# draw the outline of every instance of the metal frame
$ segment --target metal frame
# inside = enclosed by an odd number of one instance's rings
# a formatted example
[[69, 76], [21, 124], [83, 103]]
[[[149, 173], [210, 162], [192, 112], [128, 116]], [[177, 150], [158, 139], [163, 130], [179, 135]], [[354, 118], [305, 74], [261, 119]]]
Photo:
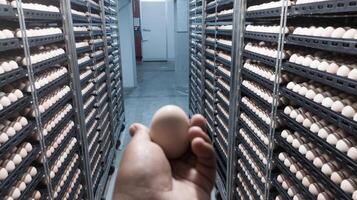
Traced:
[[[71, 9], [71, 0], [64, 0], [60, 2], [61, 9], [63, 12], [64, 30], [66, 41], [67, 52], [69, 64], [69, 68], [71, 72], [71, 79], [74, 102], [75, 114], [77, 129], [80, 137], [81, 151], [83, 157], [81, 159], [82, 165], [84, 168], [83, 172], [85, 184], [88, 186], [92, 185], [90, 164], [89, 161], [88, 143], [86, 135], [87, 133], [85, 121], [84, 114], [83, 100], [81, 90], [80, 76], [79, 71], [77, 59], [77, 54], [75, 44], [75, 38], [73, 30], [73, 23]], [[86, 190], [86, 194], [88, 199], [93, 199], [93, 194], [92, 187], [84, 187]]]

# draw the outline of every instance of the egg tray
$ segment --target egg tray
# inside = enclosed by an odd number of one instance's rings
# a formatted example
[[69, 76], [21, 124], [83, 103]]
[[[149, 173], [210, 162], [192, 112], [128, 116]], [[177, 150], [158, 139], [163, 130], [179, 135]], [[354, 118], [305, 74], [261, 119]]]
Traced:
[[72, 176], [73, 178], [76, 172], [79, 167], [79, 162], [77, 161], [73, 168], [72, 167], [72, 171], [69, 174], [68, 178], [67, 179], [64, 183], [63, 185], [64, 187], [59, 193], [56, 199], [60, 199], [59, 200], [63, 199], [64, 195], [67, 190], [67, 189], [70, 185], [71, 180], [72, 182]]
[[9, 5], [5, 5], [1, 4], [0, 7], [0, 18], [3, 19], [17, 19], [16, 13], [16, 9], [13, 8], [13, 7]]
[[[91, 30], [91, 32], [92, 34], [90, 35], [95, 36], [102, 36], [103, 35], [103, 31], [101, 30]], [[102, 43], [104, 43], [103, 41]]]
[[[250, 157], [251, 158], [254, 160], [260, 170], [260, 171], [264, 172], [266, 171], [266, 167], [256, 154], [255, 152], [251, 150], [251, 148], [243, 138], [239, 135], [237, 138], [239, 142], [240, 143], [244, 146], [246, 150]], [[243, 154], [244, 153], [240, 151], [238, 147], [237, 149], [237, 156], [240, 157], [244, 157]], [[238, 143], [237, 145], [239, 145]]]
[[98, 145], [94, 147], [96, 148], [95, 151], [97, 153], [93, 153], [90, 155], [94, 155], [90, 158], [90, 166], [92, 170], [92, 172], [91, 170], [93, 176], [91, 177], [96, 177], [94, 176], [98, 173], [98, 169], [100, 168], [99, 164], [100, 158], [100, 154], [98, 150], [99, 148], [99, 144], [96, 144]]
[[[216, 43], [216, 47], [224, 51], [230, 52], [229, 53], [233, 50], [232, 45], [229, 45], [221, 43], [217, 41]], [[226, 60], [223, 62], [231, 63], [231, 61], [226, 61]], [[230, 65], [232, 64], [228, 64], [226, 65]], [[224, 59], [223, 57], [222, 59]]]
[[205, 93], [203, 95], [204, 98], [207, 99], [208, 102], [212, 105], [216, 104], [218, 102], [213, 96], [215, 95], [211, 95], [208, 91], [205, 91]]
[[305, 4], [295, 5], [292, 6], [290, 11], [292, 16], [306, 15], [321, 14], [341, 14], [345, 15], [347, 14], [356, 13], [357, 11], [357, 4], [356, 0], [331, 0], [327, 1], [313, 3], [309, 3]]
[[66, 60], [67, 62], [67, 56], [65, 53], [58, 56], [54, 57], [53, 57], [49, 59], [36, 63], [32, 64], [33, 72], [36, 73], [40, 72], [41, 71], [45, 70], [49, 68], [51, 68], [57, 64], [60, 64], [65, 62]]
[[16, 135], [10, 138], [9, 139], [6, 143], [1, 145], [0, 148], [0, 159], [5, 153], [10, 152], [11, 152], [11, 148], [15, 147], [16, 146], [21, 142], [29, 135], [30, 135], [35, 126], [33, 121], [29, 121], [27, 125], [20, 130], [20, 131], [16, 133]]
[[92, 101], [92, 103], [90, 103], [88, 107], [85, 109], [84, 110], [84, 114], [87, 115], [88, 115], [91, 110], [95, 107], [96, 101], [94, 101], [96, 100]]
[[95, 113], [92, 118], [89, 119], [88, 123], [86, 123], [86, 128], [89, 129], [92, 124], [93, 124], [96, 119], [96, 116], [98, 112], [99, 111], [95, 110]]
[[347, 92], [353, 95], [357, 94], [357, 81], [343, 77], [337, 76], [337, 75], [325, 72], [319, 70], [289, 62], [287, 62], [283, 64], [283, 69], [296, 75], [308, 78], [309, 79], [340, 90], [344, 92]]
[[225, 157], [222, 149], [221, 148], [216, 146], [214, 149], [215, 149], [216, 153], [217, 169], [218, 173], [222, 176], [224, 183], [226, 180], [226, 176], [227, 170], [226, 163], [226, 159], [222, 157]]
[[229, 110], [229, 98], [227, 103], [226, 104], [225, 99], [222, 99], [224, 98], [220, 96], [222, 95], [217, 95], [217, 98], [221, 105], [224, 109]]
[[55, 80], [44, 86], [39, 89], [36, 89], [37, 94], [38, 98], [42, 98], [48, 95], [56, 89], [61, 87], [68, 83], [69, 83], [69, 75], [67, 74], [65, 74]]
[[292, 119], [282, 111], [279, 111], [279, 115], [280, 119], [282, 119], [288, 128], [293, 130], [296, 131], [301, 134], [315, 145], [319, 147], [322, 151], [327, 153], [328, 154], [340, 163], [343, 163], [344, 167], [346, 167], [350, 170], [355, 173], [357, 173], [357, 162], [348, 157], [346, 154], [336, 149], [336, 147], [330, 144], [321, 138], [317, 135], [313, 133], [309, 130], [294, 120]]
[[[302, 186], [302, 182], [296, 178], [295, 174], [294, 174], [288, 169], [285, 166], [276, 156], [274, 156], [273, 161], [275, 165], [283, 173], [294, 185], [299, 191], [300, 194], [304, 196], [302, 197], [305, 199], [313, 200], [317, 198], [316, 197], [315, 198], [303, 184]], [[304, 166], [303, 167], [305, 170]]]
[[12, 70], [8, 72], [6, 72], [0, 75], [0, 87], [1, 87], [5, 85], [9, 84], [15, 81], [25, 77], [26, 75], [26, 70], [20, 67], [18, 69]]
[[[77, 178], [76, 182], [75, 183], [73, 189], [72, 187], [72, 192], [70, 194], [68, 199], [73, 200], [75, 199], [75, 195], [78, 189], [79, 189], [79, 185], [81, 184], [81, 178]], [[80, 197], [79, 199], [81, 199]]]
[[273, 175], [272, 182], [271, 180], [272, 185], [283, 198], [283, 199], [288, 200], [293, 200], [293, 198], [292, 198], [288, 195], [286, 189], [285, 191], [277, 180], [275, 175], [274, 177]]
[[97, 161], [97, 159], [94, 159], [98, 157], [100, 153], [99, 154], [100, 141], [97, 140], [96, 142], [95, 140], [93, 145], [89, 150], [89, 154], [91, 155], [95, 155], [92, 157], [91, 164], [92, 166], [95, 162], [92, 161]]
[[[241, 172], [243, 173], [241, 173], [242, 175], [243, 183], [244, 181], [246, 185], [248, 185], [249, 190], [252, 195], [256, 200], [260, 199], [256, 190], [254, 189], [253, 184], [251, 184], [248, 178], [239, 165], [238, 165], [235, 167], [239, 170], [236, 171]], [[264, 189], [263, 192], [265, 191]]]
[[105, 114], [108, 112], [108, 106], [109, 108], [108, 103], [107, 101], [105, 107], [101, 108], [100, 112], [99, 110], [96, 116], [96, 119], [99, 120], [103, 119]]
[[224, 152], [228, 152], [228, 145], [225, 141], [223, 137], [225, 136], [223, 134], [225, 133], [221, 133], [219, 132], [223, 132], [221, 128], [219, 127], [221, 126], [216, 126], [216, 140], [218, 140], [221, 145], [221, 148], [222, 146]]
[[242, 68], [242, 73], [245, 78], [243, 79], [247, 79], [254, 82], [259, 83], [259, 85], [273, 92], [274, 88], [274, 82], [271, 81], [252, 72], [244, 68], [243, 70]]
[[95, 43], [91, 44], [94, 50], [96, 50], [102, 48], [104, 46], [104, 42], [97, 42], [99, 43]]
[[[244, 120], [240, 119], [239, 126], [240, 127], [244, 129], [242, 130], [246, 130], [245, 131], [250, 137], [263, 153], [268, 154], [269, 148], [268, 150], [268, 146], [264, 144], [264, 142], [260, 140], [253, 130], [244, 122], [242, 121]], [[266, 135], [268, 135], [267, 133]]]
[[95, 86], [94, 86], [84, 94], [82, 96], [83, 99], [88, 99], [90, 95], [94, 95]]
[[244, 38], [254, 39], [255, 40], [260, 41], [273, 42], [278, 43], [279, 37], [279, 33], [268, 33], [260, 32], [244, 31]]
[[[216, 79], [213, 73], [211, 71], [212, 75], [210, 74], [206, 71], [204, 72], [206, 81], [208, 79], [210, 82], [215, 83]], [[206, 70], [208, 70], [207, 68]]]
[[99, 18], [91, 17], [88, 17], [88, 21], [92, 23], [100, 23], [103, 21]]
[[[109, 118], [109, 112], [105, 112], [101, 113], [106, 115], [101, 118], [96, 120], [100, 121], [99, 122], [99, 126], [98, 124], [97, 130], [99, 133], [103, 133], [101, 134], [102, 138], [104, 136], [103, 134], [108, 127], [109, 125], [110, 120], [108, 120]], [[107, 109], [106, 109], [107, 111], [109, 110]], [[102, 140], [101, 138], [100, 140]]]
[[[212, 93], [214, 93], [219, 90], [217, 89], [219, 88], [215, 88], [213, 84], [207, 79], [205, 79], [205, 81], [204, 88], [211, 92]], [[197, 84], [200, 85], [202, 84]], [[200, 92], [201, 94], [201, 91]]]
[[332, 182], [332, 180], [324, 174], [309, 161], [288, 143], [282, 138], [279, 133], [279, 135], [276, 135], [276, 140], [279, 146], [281, 146], [287, 152], [295, 158], [297, 162], [304, 166], [307, 171], [309, 171], [310, 175], [311, 175], [323, 185], [331, 191], [334, 195], [340, 199], [345, 199], [343, 200], [352, 199], [348, 195], [339, 188], [339, 186]]
[[257, 128], [261, 129], [264, 133], [269, 133], [270, 127], [270, 125], [265, 123], [260, 117], [244, 104], [241, 102], [240, 106], [241, 110], [245, 114], [252, 120], [256, 123]]
[[41, 167], [42, 168], [37, 168], [37, 172], [38, 171], [36, 175], [29, 184], [26, 184], [26, 186], [25, 190], [21, 192], [21, 196], [17, 199], [22, 200], [31, 199], [31, 196], [36, 187], [38, 186], [41, 180], [42, 180], [44, 175], [43, 168]]
[[78, 0], [71, 0], [71, 4], [73, 4], [77, 6], [80, 6], [84, 8], [88, 8], [87, 7], [86, 1]]
[[94, 67], [93, 65], [92, 70], [99, 72], [104, 71], [105, 67], [106, 69], [106, 65], [104, 62], [102, 65], [98, 67]]
[[92, 72], [91, 74], [80, 80], [81, 86], [83, 86], [91, 81], [94, 77], [94, 73]]
[[72, 99], [72, 95], [71, 92], [70, 92], [65, 95], [65, 96], [60, 99], [53, 105], [49, 108], [43, 113], [41, 114], [41, 118], [43, 123], [47, 123], [54, 115], [58, 113], [58, 111], [62, 108]]
[[80, 70], [85, 69], [85, 68], [90, 66], [94, 64], [92, 59], [89, 60], [84, 62], [80, 64], [78, 64], [79, 71]]
[[217, 112], [222, 118], [221, 117], [222, 121], [226, 124], [229, 124], [229, 116], [227, 116], [223, 113], [225, 112], [229, 113], [229, 111], [225, 111], [223, 107], [219, 104], [217, 106]]
[[[236, 189], [235, 187], [236, 191], [235, 189], [234, 193], [235, 191], [234, 200], [249, 199], [249, 198], [246, 193], [246, 190], [245, 190], [240, 182], [236, 176], [235, 178], [235, 183]], [[238, 193], [238, 189], [240, 191], [241, 195]]]
[[91, 11], [95, 10], [96, 11], [98, 12], [96, 13], [100, 12], [100, 6], [92, 3], [91, 1], [88, 1], [88, 8], [91, 8]]
[[47, 136], [45, 136], [44, 140], [46, 145], [49, 146], [51, 140], [53, 142], [55, 135], [56, 137], [60, 130], [62, 130], [69, 122], [69, 121], [73, 119], [73, 111], [69, 111], [57, 125], [49, 132], [48, 132]]
[[[246, 14], [246, 19], [250, 21], [251, 20], [266, 19], [274, 19], [279, 20], [281, 15], [281, 11], [282, 7], [278, 6], [280, 7], [265, 9], [253, 11], [247, 11]], [[288, 14], [290, 9], [291, 8], [288, 8]]]
[[13, 184], [15, 184], [18, 179], [24, 174], [26, 169], [34, 162], [37, 157], [40, 151], [40, 147], [39, 144], [35, 144], [37, 145], [33, 145], [33, 149], [27, 156], [9, 175], [5, 180], [1, 181], [0, 182], [0, 188], [1, 188], [0, 192], [0, 196], [6, 196], [6, 194]]
[[223, 58], [218, 55], [217, 54], [216, 59], [217, 61], [222, 64], [228, 67], [232, 67], [232, 62]]
[[228, 138], [229, 132], [228, 127], [224, 124], [222, 123], [224, 123], [221, 118], [220, 120], [220, 116], [217, 115], [216, 117], [216, 121], [215, 119], [217, 125], [216, 128], [217, 126], [220, 130], [223, 135], [224, 133], [224, 137], [227, 138]]
[[[223, 94], [229, 98], [230, 94], [230, 90], [223, 86], [223, 84], [217, 81], [216, 88], [217, 86], [217, 90], [221, 91]], [[229, 88], [229, 85], [228, 86]]]
[[104, 53], [101, 54], [93, 57], [96, 61], [99, 61], [104, 58]]
[[275, 68], [277, 59], [275, 58], [271, 57], [256, 53], [250, 51], [244, 50], [243, 55], [243, 57], [257, 61], [258, 61], [267, 65]]
[[[54, 186], [58, 184], [60, 180], [60, 179], [64, 172], [67, 166], [68, 168], [69, 164], [74, 156], [78, 151], [78, 145], [75, 145], [68, 155], [66, 159], [60, 168], [59, 168], [57, 173], [53, 179], [51, 179], [51, 184]], [[78, 160], [77, 163], [79, 162]]]
[[82, 16], [75, 14], [72, 13], [72, 18], [73, 22], [78, 22], [89, 23], [89, 20], [86, 18], [88, 17]]
[[64, 36], [61, 32], [61, 34], [47, 35], [44, 36], [28, 37], [28, 42], [30, 47], [32, 47], [44, 45], [50, 44], [62, 41], [64, 40]]
[[[14, 49], [19, 49], [20, 47], [20, 43], [19, 39], [15, 38], [10, 38], [6, 39], [0, 39], [0, 52], [1, 52]], [[0, 13], [1, 11], [1, 6], [0, 8]], [[1, 19], [1, 14], [0, 17]]]
[[[207, 109], [205, 107], [204, 114], [206, 115], [207, 119], [206, 119], [208, 124], [210, 124], [212, 126], [216, 126], [217, 125], [214, 121], [211, 115]], [[200, 113], [198, 112], [193, 112], [196, 113]]]
[[281, 89], [280, 87], [281, 93], [281, 94], [293, 102], [299, 105], [300, 106], [305, 108], [314, 114], [332, 123], [333, 123], [342, 129], [356, 136], [357, 136], [357, 122], [353, 121], [353, 120], [346, 117], [323, 106], [292, 91], [291, 91], [284, 87], [282, 87]]
[[[247, 157], [242, 156], [241, 159], [245, 166], [248, 170], [248, 173], [249, 171], [251, 175], [255, 180], [255, 182], [261, 190], [262, 191], [264, 191], [265, 187], [265, 185], [258, 176], [246, 158]], [[266, 173], [264, 172], [263, 172], [261, 173]], [[239, 171], [238, 169], [237, 171]]]
[[0, 111], [0, 120], [6, 119], [12, 116], [13, 114], [23, 110], [30, 105], [30, 97], [25, 95], [20, 99], [19, 99], [15, 102], [11, 103], [11, 105], [3, 108], [4, 109]]
[[[215, 66], [210, 63], [206, 61], [205, 63], [205, 67], [211, 70], [211, 71], [215, 71], [216, 67], [217, 66]], [[201, 66], [196, 63], [196, 65], [194, 65], [197, 69], [196, 70], [200, 72], [201, 68]]]
[[76, 50], [77, 54], [88, 53], [91, 51], [91, 46], [84, 46], [86, 47], [82, 47], [76, 48]]
[[242, 96], [244, 95], [250, 98], [251, 99], [252, 99], [266, 110], [269, 112], [271, 111], [272, 107], [272, 105], [271, 104], [267, 102], [256, 94], [251, 91], [244, 86], [243, 85], [241, 86]]
[[[104, 95], [104, 93], [107, 93], [107, 88], [108, 90], [107, 86], [108, 87], [106, 84], [105, 86], [102, 90], [98, 91], [97, 90], [93, 92], [93, 95], [97, 97], [102, 97], [100, 96]], [[101, 83], [104, 84], [105, 84], [103, 80]], [[97, 84], [99, 88], [99, 83], [97, 83]]]
[[[108, 103], [109, 97], [107, 96], [103, 102], [101, 102], [97, 101], [94, 105], [95, 108], [103, 108], [106, 103]], [[101, 96], [100, 96], [98, 97], [103, 97]]]
[[83, 37], [90, 37], [90, 32], [88, 31], [74, 31], [75, 38], [76, 36], [78, 38]]
[[74, 137], [75, 135], [75, 127], [72, 127], [72, 128], [68, 135], [66, 136], [57, 149], [55, 149], [55, 152], [48, 158], [47, 159], [49, 166], [52, 166], [54, 163], [59, 157], [62, 152], [64, 152], [64, 148], [65, 148], [67, 144], [69, 144], [70, 139]]
[[24, 17], [26, 21], [60, 21], [62, 20], [60, 12], [52, 12], [35, 10], [27, 9], [23, 9]]
[[348, 54], [353, 55], [357, 55], [357, 40], [351, 39], [328, 38], [322, 37], [308, 36], [291, 34], [286, 37], [286, 43], [295, 45], [308, 47], [322, 50]]

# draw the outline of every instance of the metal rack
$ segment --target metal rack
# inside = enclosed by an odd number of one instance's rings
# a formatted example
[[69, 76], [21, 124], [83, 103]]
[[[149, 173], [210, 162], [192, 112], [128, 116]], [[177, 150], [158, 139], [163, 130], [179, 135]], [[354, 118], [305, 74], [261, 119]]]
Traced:
[[[306, 152], [295, 147], [298, 140], [310, 150], [314, 148], [327, 157], [330, 163], [336, 163], [336, 169], [346, 171], [346, 173], [355, 174], [357, 161], [347, 156], [346, 150], [341, 151], [333, 142], [317, 132], [316, 127], [323, 129], [328, 126], [342, 132], [336, 140], [340, 141], [346, 137], [350, 140], [356, 140], [356, 121], [350, 116], [345, 116], [339, 111], [307, 97], [304, 92], [292, 88], [291, 84], [312, 84], [334, 94], [343, 94], [341, 98], [348, 98], [352, 103], [356, 103], [356, 80], [348, 77], [297, 62], [292, 59], [293, 55], [305, 57], [319, 51], [320, 59], [328, 59], [329, 64], [334, 62], [341, 65], [337, 60], [345, 59], [349, 65], [357, 63], [351, 56], [355, 55], [355, 39], [326, 37], [298, 34], [294, 32], [298, 27], [323, 26], [346, 27], [354, 25], [353, 21], [357, 12], [355, 2], [340, 0], [330, 0], [312, 3], [283, 1], [275, 2], [275, 6], [259, 5], [270, 2], [265, 0], [251, 1], [241, 1], [218, 0], [214, 1], [203, 1], [203, 12], [206, 16], [203, 21], [202, 44], [204, 61], [200, 64], [201, 74], [196, 75], [196, 71], [190, 69], [190, 77], [198, 78], [204, 75], [203, 87], [202, 110], [193, 110], [194, 104], [190, 97], [191, 114], [200, 113], [207, 118], [210, 136], [212, 136], [217, 155], [218, 176], [216, 185], [222, 199], [294, 199], [292, 198], [316, 199], [318, 195], [325, 195], [331, 198], [352, 199], [352, 194], [340, 187], [340, 182], [334, 182], [328, 174], [306, 157]], [[295, 166], [305, 166], [304, 170], [317, 183], [311, 187], [321, 188], [326, 192], [312, 193], [283, 161], [278, 157], [282, 153], [294, 161]], [[219, 56], [219, 51], [233, 51], [231, 63]], [[226, 29], [218, 28], [217, 23], [232, 21], [232, 33]], [[221, 12], [221, 8], [232, 4], [234, 9], [233, 14]], [[230, 47], [219, 39], [231, 36], [233, 42]], [[295, 144], [286, 140], [286, 130], [291, 131]], [[301, 115], [299, 119], [289, 116], [289, 109]], [[280, 182], [283, 175], [289, 183], [290, 189]], [[191, 80], [190, 95], [196, 91], [195, 84]], [[191, 60], [199, 54], [191, 51]], [[222, 70], [222, 66], [232, 66], [227, 70]], [[302, 116], [307, 120], [304, 124], [301, 120]], [[193, 2], [189, 6], [198, 7]], [[356, 69], [351, 65], [349, 70]], [[316, 129], [311, 128], [312, 123]]]
[[[0, 26], [0, 30], [7, 28], [14, 32], [11, 38], [0, 39], [1, 62], [7, 70], [0, 75], [0, 89], [6, 96], [2, 99], [6, 105], [0, 112], [1, 122], [8, 132], [2, 133], [3, 140], [0, 145], [0, 160], [10, 164], [15, 162], [14, 166], [0, 182], [1, 197], [13, 197], [17, 199], [27, 199], [31, 197], [37, 199], [101, 199], [112, 164], [116, 148], [120, 145], [119, 136], [124, 126], [124, 110], [118, 22], [118, 6], [116, 1], [108, 0], [89, 1], [75, 0], [54, 1], [16, 0], [17, 6], [0, 4], [0, 19], [4, 22], [4, 26]], [[42, 4], [35, 6], [46, 8], [42, 10], [22, 8], [27, 3], [35, 3]], [[51, 33], [45, 34], [48, 27], [57, 30], [56, 34]], [[17, 186], [25, 179], [26, 186]], [[36, 34], [34, 29], [44, 29], [40, 34], [38, 30]], [[75, 27], [86, 28], [78, 32]], [[13, 152], [18, 152], [22, 153], [14, 157]], [[10, 104], [7, 103], [7, 96], [11, 98]], [[5, 168], [0, 167], [3, 174]], [[80, 41], [82, 46], [76, 46]], [[9, 126], [15, 126], [15, 131]], [[32, 27], [34, 31], [30, 33]], [[91, 116], [87, 121], [87, 116]]]

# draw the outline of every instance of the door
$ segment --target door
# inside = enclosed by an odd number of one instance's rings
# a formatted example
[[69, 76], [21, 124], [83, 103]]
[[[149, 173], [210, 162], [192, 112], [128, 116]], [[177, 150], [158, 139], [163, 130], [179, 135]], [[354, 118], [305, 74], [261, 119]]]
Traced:
[[166, 15], [166, 10], [165, 1], [141, 1], [141, 15], [142, 47], [142, 51], [143, 61], [167, 61], [167, 38]]

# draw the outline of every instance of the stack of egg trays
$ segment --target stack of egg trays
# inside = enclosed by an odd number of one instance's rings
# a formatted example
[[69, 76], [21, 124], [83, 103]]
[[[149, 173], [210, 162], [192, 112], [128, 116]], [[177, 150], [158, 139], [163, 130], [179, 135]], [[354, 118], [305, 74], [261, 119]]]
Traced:
[[106, 24], [108, 48], [108, 56], [110, 72], [111, 88], [112, 92], [111, 97], [112, 95], [113, 115], [113, 124], [115, 136], [116, 139], [120, 136], [116, 133], [119, 133], [118, 129], [121, 128], [123, 121], [123, 99], [122, 76], [122, 71], [120, 61], [120, 54], [119, 41], [120, 39], [119, 34], [119, 30], [117, 16], [117, 12], [115, 12], [117, 6], [117, 2], [111, 1], [105, 1]]
[[[289, 16], [287, 21], [288, 25], [299, 26], [304, 26], [304, 19], [310, 21], [309, 25], [329, 26], [330, 25], [334, 26], [352, 25], [353, 18], [353, 14], [357, 12], [357, 7], [349, 1], [328, 1], [326, 2], [320, 2], [304, 4], [292, 5], [289, 11], [290, 16], [302, 21], [295, 23]], [[298, 35], [290, 33], [286, 38], [286, 49], [292, 49], [296, 48], [299, 51], [307, 54], [320, 51], [326, 54], [337, 56], [345, 56], [347, 57], [356, 55], [356, 39], [345, 39]], [[319, 119], [324, 119], [332, 126], [344, 131], [346, 136], [356, 140], [357, 123], [352, 119], [319, 104], [285, 87], [281, 88], [281, 95], [285, 97], [289, 100], [289, 104], [302, 108], [309, 112]], [[283, 63], [282, 69], [288, 73], [301, 78], [305, 81], [313, 81], [323, 86], [327, 86], [340, 92], [356, 97], [357, 82], [348, 78], [325, 72], [288, 61]], [[356, 161], [347, 156], [346, 152], [340, 152], [336, 147], [314, 133], [308, 128], [299, 123], [281, 110], [280, 115], [284, 122], [288, 130], [297, 132], [320, 149], [322, 154], [332, 157], [336, 163], [340, 166], [339, 170], [345, 170], [355, 174], [357, 165]], [[290, 145], [286, 144], [285, 148], [290, 148], [290, 151], [285, 149], [288, 153], [292, 155], [310, 171], [312, 176], [327, 188], [329, 188], [331, 198], [351, 199], [352, 195], [342, 190], [339, 184], [333, 182], [331, 178], [314, 165], [299, 152]], [[343, 21], [331, 22], [331, 14], [341, 17]], [[326, 19], [318, 19], [314, 17], [324, 15]], [[280, 137], [281, 146], [284, 146], [284, 139]]]
[[[264, 91], [274, 97], [274, 88], [284, 83], [278, 84], [273, 80], [263, 76], [256, 71], [252, 70], [249, 64], [258, 66], [262, 69], [270, 71], [275, 76], [279, 76], [276, 69], [279, 63], [277, 58], [242, 49], [242, 64], [240, 76], [240, 92], [238, 118], [238, 124], [236, 132], [238, 149], [243, 149], [244, 151], [238, 150], [237, 156], [242, 162], [242, 166], [248, 170], [244, 175], [249, 176], [245, 178], [253, 177], [254, 181], [247, 182], [249, 188], [256, 188], [254, 199], [263, 199], [268, 196], [273, 199], [279, 195], [279, 191], [285, 192], [285, 190], [276, 189], [275, 185], [280, 186], [279, 183], [275, 184], [274, 179], [275, 174], [280, 172], [273, 167], [269, 169], [268, 166], [271, 162], [269, 154], [274, 152], [271, 148], [270, 144], [275, 142], [269, 137], [272, 133], [280, 130], [280, 121], [278, 118], [272, 119], [273, 107], [282, 107], [283, 101], [279, 97], [276, 105], [264, 98], [255, 91], [259, 89]], [[264, 11], [249, 11], [245, 13], [245, 19], [244, 26], [251, 25], [261, 25], [272, 26], [280, 23], [280, 18], [281, 8], [277, 9], [271, 9]], [[244, 46], [249, 43], [268, 45], [278, 50], [279, 38], [279, 33], [256, 32], [246, 31], [243, 27]], [[240, 186], [241, 181], [237, 179], [236, 183], [237, 191], [236, 196], [240, 196], [246, 190]], [[252, 88], [247, 88], [247, 82], [256, 86]], [[254, 2], [248, 3], [247, 7], [254, 5]], [[275, 127], [272, 127], [272, 120], [275, 120]], [[237, 169], [237, 173], [241, 173], [241, 169]], [[266, 183], [272, 183], [272, 186]]]
[[[46, 111], [40, 115], [37, 119], [39, 123], [35, 123], [35, 118], [28, 112], [24, 112], [26, 107], [33, 113], [33, 106], [31, 103], [31, 92], [24, 91], [24, 97], [19, 100], [9, 107], [2, 110], [1, 115], [1, 119], [11, 118], [19, 112], [24, 114], [29, 120], [29, 124], [6, 143], [1, 146], [1, 154], [20, 144], [21, 142], [28, 141], [33, 144], [33, 150], [31, 154], [26, 157], [9, 177], [3, 181], [4, 185], [0, 188], [6, 196], [6, 187], [10, 187], [23, 173], [27, 166], [32, 165], [36, 167], [38, 171], [37, 175], [27, 186], [25, 190], [21, 192], [19, 199], [27, 199], [33, 194], [35, 190], [40, 190], [42, 197], [50, 196], [50, 193], [44, 185], [39, 184], [42, 180], [47, 181], [46, 177], [47, 175], [44, 171], [41, 162], [43, 163], [42, 156], [36, 159], [41, 150], [44, 155], [44, 150], [48, 148], [53, 140], [62, 130], [64, 124], [68, 123], [71, 116], [71, 112], [67, 113], [67, 117], [58, 122], [51, 132], [43, 139], [39, 134], [37, 125], [43, 125], [54, 117], [64, 106], [72, 103], [70, 95], [66, 95], [59, 101], [55, 103]], [[50, 22], [53, 26], [61, 27], [62, 19], [60, 13], [53, 13], [45, 11], [40, 11], [27, 9], [23, 9], [26, 22], [27, 29], [31, 29], [35, 26], [39, 26], [43, 28], [47, 28]], [[63, 34], [51, 35], [28, 37], [27, 40], [30, 56], [34, 51], [41, 46], [47, 46], [54, 45], [62, 48], [64, 38]], [[21, 45], [26, 41], [22, 38], [0, 40], [1, 46], [0, 50], [5, 58], [15, 55], [24, 57], [23, 50]], [[1, 87], [10, 84], [15, 84], [15, 81], [24, 82], [28, 78], [23, 78], [30, 73], [26, 69], [27, 65], [24, 65], [19, 61], [20, 68], [19, 68], [8, 73], [4, 73], [1, 77]], [[50, 70], [56, 65], [65, 66], [66, 56], [60, 55], [31, 65], [34, 77], [45, 70]], [[34, 94], [40, 100], [48, 95], [52, 91], [65, 85], [69, 85], [69, 80], [67, 75], [59, 78], [47, 84], [34, 92]], [[19, 28], [19, 21], [22, 20], [21, 16], [17, 18], [17, 9], [7, 5], [1, 5], [1, 17], [7, 24], [7, 20], [11, 20], [8, 25]], [[57, 147], [51, 157], [47, 158], [46, 162], [57, 159], [58, 154], [63, 150]], [[43, 140], [44, 142], [41, 148], [38, 140]], [[44, 16], [47, 20], [42, 20]], [[42, 126], [40, 130], [45, 129]]]
[[189, 53], [190, 61], [190, 71], [189, 89], [190, 91], [189, 98], [190, 104], [189, 102], [190, 110], [191, 114], [202, 113], [202, 101], [201, 96], [202, 94], [200, 88], [202, 88], [202, 72], [201, 68], [202, 64], [201, 65], [202, 58], [198, 55], [202, 55], [202, 1], [192, 0], [194, 1], [190, 1], [189, 12], [189, 19], [190, 27], [189, 25], [190, 33], [189, 39], [190, 43]]

